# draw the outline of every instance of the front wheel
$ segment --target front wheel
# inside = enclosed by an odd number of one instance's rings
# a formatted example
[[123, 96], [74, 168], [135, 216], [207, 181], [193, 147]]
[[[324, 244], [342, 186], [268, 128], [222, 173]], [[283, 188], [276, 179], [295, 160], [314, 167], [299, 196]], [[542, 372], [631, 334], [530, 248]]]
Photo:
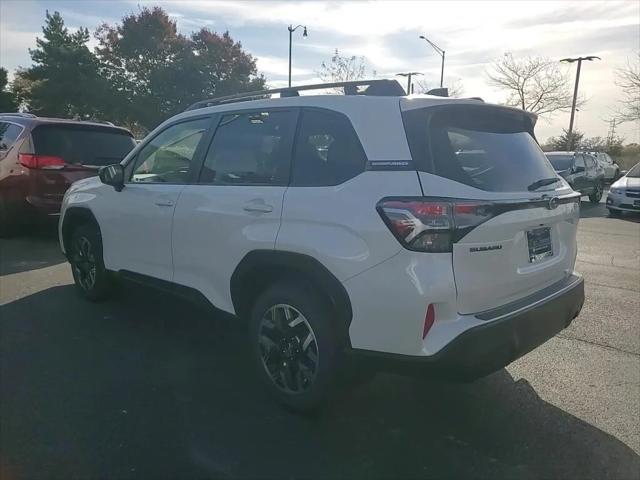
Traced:
[[98, 228], [90, 224], [86, 224], [75, 229], [72, 234], [70, 247], [68, 255], [76, 288], [82, 296], [92, 301], [99, 301], [107, 298], [112, 291], [112, 280], [109, 273], [105, 268], [103, 261], [101, 237]]
[[275, 285], [260, 295], [253, 309], [250, 322], [250, 341], [259, 377], [270, 393], [280, 402], [294, 411], [303, 412], [313, 410], [325, 402], [336, 387], [337, 371], [340, 355], [338, 337], [333, 324], [335, 317], [322, 297], [318, 295], [316, 290], [302, 282], [285, 281]]
[[589, 199], [592, 203], [596, 204], [599, 203], [602, 197], [603, 193], [603, 187], [602, 183], [597, 183], [594, 191], [590, 196], [589, 194]]

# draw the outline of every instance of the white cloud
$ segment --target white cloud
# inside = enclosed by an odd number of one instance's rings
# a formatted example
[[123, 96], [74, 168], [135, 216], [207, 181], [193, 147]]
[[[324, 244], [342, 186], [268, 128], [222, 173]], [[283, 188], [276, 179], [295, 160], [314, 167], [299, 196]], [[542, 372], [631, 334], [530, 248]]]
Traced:
[[[268, 78], [271, 73], [272, 75], [287, 76], [288, 74], [288, 58], [283, 58], [271, 56], [257, 56], [257, 66], [259, 71], [265, 73]], [[301, 76], [306, 76], [314, 73], [311, 69], [299, 68], [292, 65], [292, 75]]]

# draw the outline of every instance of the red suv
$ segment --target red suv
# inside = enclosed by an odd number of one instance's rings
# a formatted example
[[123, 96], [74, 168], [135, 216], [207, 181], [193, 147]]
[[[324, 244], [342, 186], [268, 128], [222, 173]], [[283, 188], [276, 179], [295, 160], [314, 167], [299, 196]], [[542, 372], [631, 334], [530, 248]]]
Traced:
[[64, 193], [73, 182], [87, 177], [96, 176], [101, 166], [117, 163], [136, 145], [131, 133], [126, 129], [109, 124], [38, 117], [32, 114], [15, 113], [11, 114], [0, 114], [0, 236], [11, 233], [17, 225], [31, 220], [37, 215], [47, 215], [58, 214]]

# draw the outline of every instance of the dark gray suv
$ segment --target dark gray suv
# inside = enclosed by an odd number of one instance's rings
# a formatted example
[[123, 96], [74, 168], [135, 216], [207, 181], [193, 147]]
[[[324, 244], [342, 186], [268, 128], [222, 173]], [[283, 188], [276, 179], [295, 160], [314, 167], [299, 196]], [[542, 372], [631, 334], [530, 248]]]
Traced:
[[557, 174], [564, 178], [569, 184], [573, 190], [587, 196], [592, 203], [599, 203], [602, 197], [604, 189], [604, 171], [595, 158], [590, 154], [582, 152], [547, 152], [546, 155]]

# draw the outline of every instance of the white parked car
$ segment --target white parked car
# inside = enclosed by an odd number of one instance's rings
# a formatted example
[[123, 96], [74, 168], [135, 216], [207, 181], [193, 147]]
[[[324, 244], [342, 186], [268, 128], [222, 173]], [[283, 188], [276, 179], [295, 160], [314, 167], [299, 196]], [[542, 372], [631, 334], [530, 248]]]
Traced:
[[[65, 196], [59, 227], [60, 243], [70, 262], [78, 290], [91, 301], [107, 297], [114, 276], [131, 278], [192, 297], [203, 297], [218, 308], [249, 320], [251, 346], [260, 377], [277, 399], [297, 410], [311, 409], [325, 400], [352, 357], [369, 358], [378, 365], [401, 364], [413, 371], [418, 365], [431, 374], [475, 378], [498, 370], [560, 332], [579, 314], [584, 300], [583, 280], [574, 270], [580, 197], [556, 174], [532, 136], [536, 116], [516, 109], [486, 104], [480, 100], [404, 95], [396, 81], [381, 80], [340, 84], [348, 95], [297, 95], [317, 85], [204, 101], [161, 124], [121, 162], [102, 169], [99, 177], [75, 183]], [[281, 93], [281, 98], [263, 98], [270, 93]]]
[[592, 154], [596, 159], [599, 165], [603, 168], [604, 172], [604, 177], [605, 181], [610, 182], [614, 181], [618, 178], [620, 174], [620, 170], [618, 165], [612, 159], [609, 154], [602, 152], [593, 152]]
[[640, 163], [638, 163], [627, 172], [623, 177], [619, 179], [611, 185], [606, 201], [607, 207], [611, 216], [619, 216], [624, 212], [640, 212]]

